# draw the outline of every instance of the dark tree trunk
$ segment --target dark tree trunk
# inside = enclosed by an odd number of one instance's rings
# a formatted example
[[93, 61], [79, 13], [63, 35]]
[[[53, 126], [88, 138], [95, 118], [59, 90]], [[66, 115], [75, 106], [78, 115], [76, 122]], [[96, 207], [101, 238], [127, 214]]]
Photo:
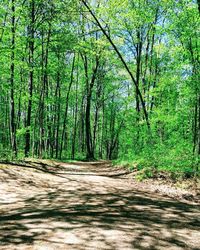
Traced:
[[29, 45], [29, 57], [28, 61], [29, 65], [29, 77], [28, 96], [29, 94], [28, 107], [26, 121], [25, 128], [26, 126], [25, 143], [25, 156], [28, 157], [30, 153], [30, 129], [31, 123], [32, 103], [33, 90], [34, 72], [34, 36], [35, 30], [34, 26], [35, 22], [35, 4], [34, 0], [30, 1], [30, 7], [31, 11], [30, 16], [31, 21], [29, 26], [28, 29], [29, 35], [28, 33]]
[[69, 98], [71, 88], [73, 81], [73, 77], [75, 65], [75, 55], [74, 53], [72, 64], [71, 75], [70, 82], [68, 88], [66, 99], [66, 103], [64, 117], [63, 126], [61, 139], [60, 150], [60, 160], [62, 157], [62, 153], [63, 149], [64, 139], [66, 136], [66, 129], [68, 114]]
[[[73, 160], [75, 157], [76, 140], [77, 131], [77, 127], [78, 111], [78, 83], [79, 75], [78, 64], [77, 65], [77, 72], [76, 87], [75, 102], [76, 102], [75, 105], [74, 123], [74, 127], [72, 141], [71, 157]], [[78, 57], [78, 61], [79, 63], [79, 55]]]
[[82, 55], [83, 61], [84, 61], [84, 65], [86, 81], [87, 92], [86, 103], [85, 125], [86, 147], [87, 151], [86, 156], [87, 159], [94, 159], [94, 153], [92, 144], [91, 125], [90, 119], [91, 111], [91, 102], [92, 92], [97, 75], [99, 64], [99, 57], [96, 56], [95, 65], [93, 69], [92, 78], [91, 76], [91, 81], [89, 81], [88, 70], [88, 60], [86, 56], [87, 55]]
[[94, 159], [94, 154], [92, 146], [91, 130], [90, 117], [91, 101], [91, 91], [87, 94], [86, 105], [86, 109], [85, 120], [86, 136], [86, 141], [87, 153], [86, 158], [89, 159]]
[[55, 144], [56, 158], [60, 157], [59, 156], [59, 138], [60, 122], [60, 105], [61, 107], [60, 102], [61, 95], [60, 82], [60, 72], [58, 72], [57, 79], [56, 93], [55, 93], [57, 100], [56, 106], [57, 104], [56, 110], [56, 114], [57, 118], [55, 117], [56, 130], [55, 135]]
[[11, 31], [12, 35], [11, 44], [11, 56], [10, 75], [10, 125], [11, 143], [12, 151], [16, 158], [17, 154], [16, 133], [15, 112], [15, 108], [14, 91], [14, 80], [15, 62], [14, 64], [15, 56], [15, 0], [12, 0], [12, 21]]
[[39, 106], [39, 141], [39, 158], [42, 158], [42, 154], [44, 146], [44, 140], [43, 142], [44, 134], [44, 109], [45, 91], [46, 83], [44, 75], [44, 63], [45, 59], [44, 44], [44, 32], [42, 29], [42, 36], [41, 34], [42, 40], [42, 46], [41, 63], [41, 75], [42, 73], [41, 80], [41, 88]]

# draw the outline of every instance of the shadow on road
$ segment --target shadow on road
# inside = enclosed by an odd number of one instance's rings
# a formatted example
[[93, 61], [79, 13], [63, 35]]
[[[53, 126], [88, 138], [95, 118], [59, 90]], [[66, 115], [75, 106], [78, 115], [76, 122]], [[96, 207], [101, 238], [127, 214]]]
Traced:
[[[199, 249], [198, 244], [191, 239], [195, 238], [198, 242], [200, 224], [199, 217], [199, 206], [187, 204], [143, 192], [125, 189], [117, 187], [117, 179], [115, 185], [105, 189], [106, 183], [104, 183], [104, 189], [94, 187], [94, 183], [90, 183], [87, 179], [81, 180], [77, 177], [72, 179], [68, 178], [65, 184], [56, 186], [56, 189], [42, 190], [38, 187], [38, 193], [30, 197], [26, 197], [26, 189], [23, 199], [16, 204], [7, 204], [6, 209], [0, 209], [0, 249], [4, 246], [14, 246], [33, 245], [37, 242], [44, 244], [56, 245], [59, 249], [154, 249], [188, 249], [195, 250]], [[101, 248], [96, 248], [98, 244]]]

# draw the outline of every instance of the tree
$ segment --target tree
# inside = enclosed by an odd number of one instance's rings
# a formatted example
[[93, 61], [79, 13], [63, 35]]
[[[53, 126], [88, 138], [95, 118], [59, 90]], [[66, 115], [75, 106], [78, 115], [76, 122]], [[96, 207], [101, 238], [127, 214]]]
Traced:
[[12, 0], [11, 5], [12, 10], [11, 25], [11, 56], [10, 75], [10, 130], [11, 136], [10, 134], [12, 151], [14, 153], [15, 157], [17, 156], [17, 152], [16, 135], [16, 131], [15, 112], [15, 106], [14, 93], [15, 85], [14, 87], [15, 69], [15, 30], [16, 26], [15, 17], [15, 0]]

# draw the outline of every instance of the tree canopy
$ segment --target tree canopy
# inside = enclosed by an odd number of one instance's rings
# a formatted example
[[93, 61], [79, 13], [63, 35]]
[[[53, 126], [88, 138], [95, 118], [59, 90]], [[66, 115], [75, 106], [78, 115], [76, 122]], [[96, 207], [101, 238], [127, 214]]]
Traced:
[[0, 6], [0, 157], [29, 157], [53, 158], [124, 159], [147, 159], [155, 165], [172, 166], [198, 166], [200, 151], [200, 7], [199, 1], [183, 0], [179, 1], [171, 0], [99, 0], [61, 1], [39, 0], [2, 0]]

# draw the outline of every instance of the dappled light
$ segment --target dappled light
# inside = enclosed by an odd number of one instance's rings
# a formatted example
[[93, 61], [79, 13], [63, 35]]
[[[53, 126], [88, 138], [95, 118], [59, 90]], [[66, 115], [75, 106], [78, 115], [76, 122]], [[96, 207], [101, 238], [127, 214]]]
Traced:
[[200, 59], [199, 39], [200, 15], [200, 0], [60, 0], [0, 0], [0, 250], [148, 250], [200, 250]]
[[[157, 194], [134, 189], [134, 185], [129, 182], [124, 183], [124, 179], [101, 176], [101, 166], [103, 173], [108, 163], [94, 164], [77, 162], [68, 164], [64, 163], [60, 163], [50, 166], [38, 163], [32, 166], [32, 172], [29, 167], [15, 166], [4, 168], [0, 168], [1, 175], [8, 178], [10, 185], [7, 189], [3, 189], [3, 181], [1, 186], [0, 227], [0, 249], [39, 249], [43, 247], [47, 249], [135, 249], [188, 249], [197, 250], [199, 246], [199, 240], [200, 214], [199, 205], [191, 204], [178, 201]], [[29, 171], [32, 178], [29, 178], [24, 181], [26, 171]], [[110, 174], [114, 174], [117, 170], [110, 170]]]

